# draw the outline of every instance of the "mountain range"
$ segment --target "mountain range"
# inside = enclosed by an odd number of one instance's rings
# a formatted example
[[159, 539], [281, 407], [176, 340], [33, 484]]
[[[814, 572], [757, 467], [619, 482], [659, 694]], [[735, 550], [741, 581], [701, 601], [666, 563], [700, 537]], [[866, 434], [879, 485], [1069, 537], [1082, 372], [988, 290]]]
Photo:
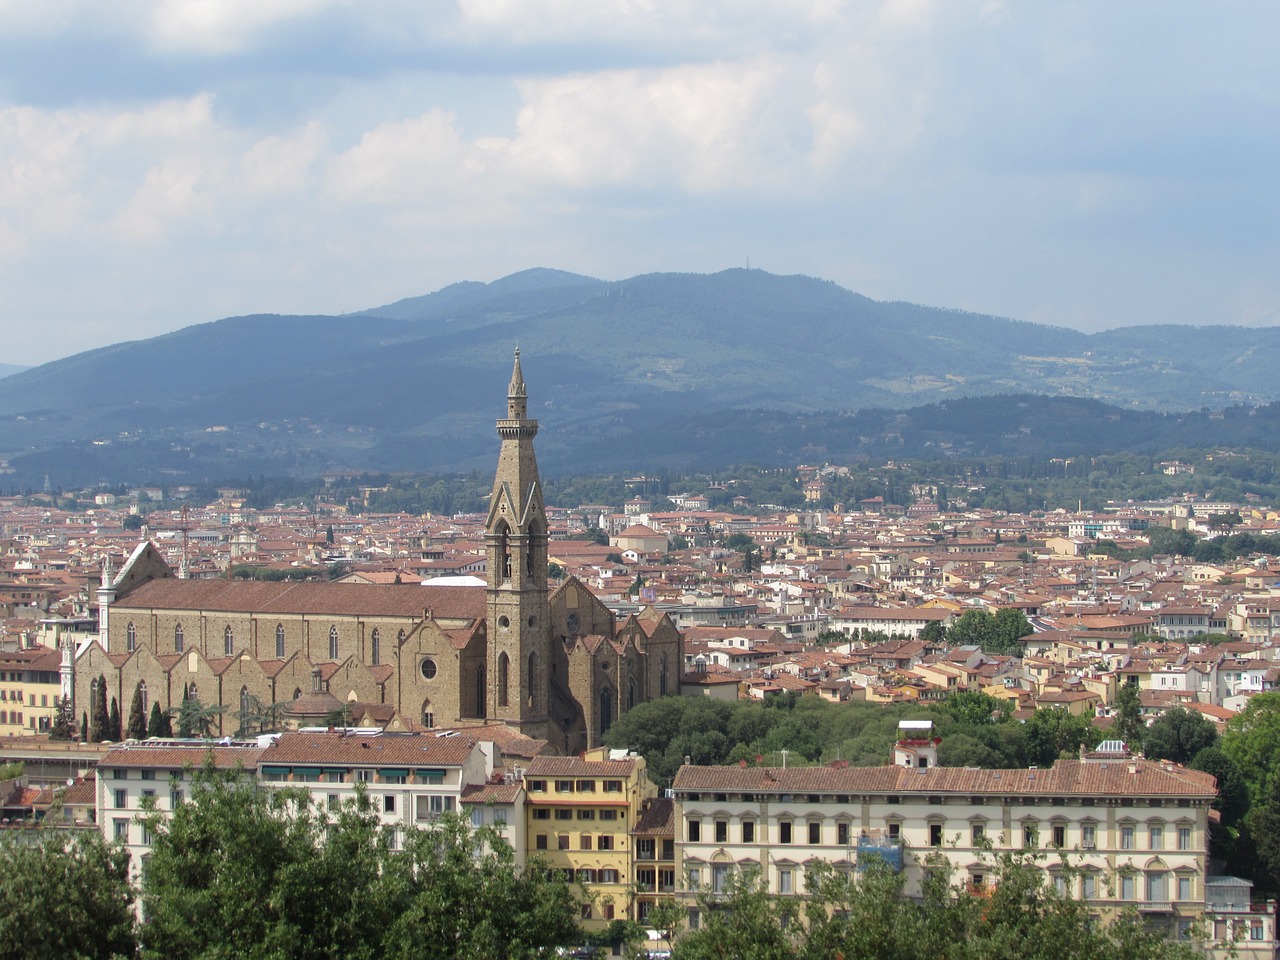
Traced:
[[[737, 462], [767, 462], [806, 449], [856, 457], [909, 445], [901, 424], [918, 421], [935, 449], [992, 452], [1033, 442], [1021, 416], [1092, 425], [1078, 430], [1078, 443], [1106, 444], [1106, 436], [1130, 431], [1115, 444], [1147, 444], [1196, 420], [1222, 425], [1239, 421], [1251, 433], [1267, 419], [1213, 416], [1211, 411], [1280, 401], [1280, 328], [1141, 326], [1089, 333], [954, 310], [873, 300], [823, 280], [737, 269], [711, 275], [651, 274], [613, 283], [556, 270], [534, 268], [490, 283], [458, 282], [435, 292], [347, 315], [234, 317], [79, 354], [0, 378], [0, 449], [14, 487], [34, 486], [46, 476], [63, 485], [354, 471], [464, 470], [490, 467], [513, 347], [520, 345], [533, 414], [543, 421], [538, 452], [545, 468], [569, 472]], [[1069, 430], [1044, 427], [1037, 446], [1068, 454]], [[1014, 395], [1018, 403], [975, 400]]]

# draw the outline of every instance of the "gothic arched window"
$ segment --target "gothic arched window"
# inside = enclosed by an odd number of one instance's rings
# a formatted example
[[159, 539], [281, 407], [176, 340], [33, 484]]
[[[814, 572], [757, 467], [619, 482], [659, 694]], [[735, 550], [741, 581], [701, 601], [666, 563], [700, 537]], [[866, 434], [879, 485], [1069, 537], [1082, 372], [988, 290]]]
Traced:
[[253, 712], [252, 707], [252, 698], [246, 686], [242, 686], [239, 699], [240, 725], [242, 734], [247, 735], [250, 729], [250, 720]]
[[667, 673], [668, 669], [667, 654], [663, 653], [660, 658], [659, 679], [659, 696], [665, 696], [667, 693]]
[[284, 659], [285, 655], [285, 629], [282, 624], [277, 624], [275, 632], [275, 647], [277, 659]]
[[499, 655], [497, 667], [498, 671], [497, 684], [497, 701], [499, 706], [508, 706], [508, 676], [509, 660], [507, 654], [504, 652]]
[[224, 630], [224, 652], [226, 656], [231, 656], [234, 654], [235, 642], [234, 633], [231, 626], [227, 625]]
[[147, 688], [145, 681], [139, 681], [138, 688], [140, 694], [142, 709], [142, 717], [147, 719], [150, 706]]
[[381, 641], [380, 632], [377, 628], [374, 628], [371, 635], [370, 656], [370, 661], [371, 665], [378, 665], [380, 662], [380, 645]]
[[632, 709], [635, 705], [636, 692], [635, 689], [635, 682], [633, 678], [628, 680], [627, 707], [628, 710]]
[[532, 652], [528, 655], [526, 676], [527, 692], [527, 705], [532, 710], [537, 710], [538, 700], [537, 695], [539, 687], [537, 677], [537, 652]]
[[505, 522], [501, 522], [498, 527], [498, 556], [501, 567], [503, 580], [510, 580], [512, 575], [510, 536], [510, 530]]
[[185, 644], [184, 633], [182, 625], [178, 623], [174, 630], [174, 648], [176, 653], [183, 653]]
[[336, 626], [331, 626], [328, 637], [329, 643], [329, 660], [338, 660], [339, 638], [338, 630]]
[[136, 648], [136, 626], [131, 620], [127, 625], [126, 630], [126, 648], [127, 652], [133, 652]]

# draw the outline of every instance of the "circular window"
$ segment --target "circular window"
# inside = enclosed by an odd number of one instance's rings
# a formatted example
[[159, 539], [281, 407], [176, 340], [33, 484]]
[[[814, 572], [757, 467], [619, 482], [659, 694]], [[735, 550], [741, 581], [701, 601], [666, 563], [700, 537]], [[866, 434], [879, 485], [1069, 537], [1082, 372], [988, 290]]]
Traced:
[[603, 671], [608, 671], [610, 667], [609, 662], [603, 662], [599, 665]]
[[420, 669], [421, 673], [424, 679], [429, 680], [433, 679], [437, 673], [437, 667], [434, 661], [428, 657], [421, 660]]
[[503, 628], [507, 628], [510, 623], [509, 618], [504, 615], [498, 618], [498, 623], [499, 627]]

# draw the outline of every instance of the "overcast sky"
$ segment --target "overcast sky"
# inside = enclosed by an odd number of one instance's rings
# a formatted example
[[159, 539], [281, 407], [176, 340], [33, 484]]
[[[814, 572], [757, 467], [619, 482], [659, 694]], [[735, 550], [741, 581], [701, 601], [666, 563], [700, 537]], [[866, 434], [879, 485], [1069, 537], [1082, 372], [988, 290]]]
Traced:
[[351, 312], [468, 279], [487, 281], [537, 265], [614, 280], [655, 271], [711, 272], [738, 265], [822, 277], [878, 299], [906, 300], [1093, 330], [1138, 323], [1273, 324], [1280, 321], [1280, 3], [1258, 2], [915, 0], [350, 0], [0, 0], [0, 362], [32, 364], [233, 314]]

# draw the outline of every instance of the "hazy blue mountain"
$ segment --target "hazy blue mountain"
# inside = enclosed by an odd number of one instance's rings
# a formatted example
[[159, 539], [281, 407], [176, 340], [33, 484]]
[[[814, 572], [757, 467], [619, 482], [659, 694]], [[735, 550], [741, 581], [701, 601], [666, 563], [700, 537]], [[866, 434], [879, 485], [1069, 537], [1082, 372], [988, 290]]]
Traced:
[[23, 371], [30, 368], [25, 366], [2, 363], [0, 363], [0, 379]]
[[[610, 282], [539, 268], [487, 284], [465, 283], [349, 316], [247, 316], [201, 324], [148, 340], [115, 344], [0, 379], [0, 453], [25, 477], [43, 456], [43, 469], [113, 479], [120, 468], [164, 470], [166, 475], [313, 472], [334, 469], [407, 470], [484, 467], [490, 459], [513, 347], [521, 345], [533, 414], [544, 422], [538, 448], [543, 464], [620, 463], [692, 443], [691, 451], [747, 462], [797, 448], [787, 430], [807, 431], [809, 448], [870, 451], [881, 434], [905, 444], [901, 430], [852, 417], [853, 412], [925, 410], [930, 423], [909, 430], [922, 443], [988, 448], [1097, 440], [1100, 421], [1132, 430], [1131, 443], [1165, 421], [1118, 421], [1119, 411], [1178, 411], [1280, 400], [1280, 333], [1278, 329], [1138, 327], [1093, 334], [908, 303], [875, 301], [823, 280], [738, 269], [712, 275], [654, 274]], [[1029, 428], [1007, 426], [1018, 410], [956, 404], [964, 398], [1037, 393], [1105, 402], [1119, 409], [1073, 405]], [[833, 440], [851, 424], [869, 438]]]

